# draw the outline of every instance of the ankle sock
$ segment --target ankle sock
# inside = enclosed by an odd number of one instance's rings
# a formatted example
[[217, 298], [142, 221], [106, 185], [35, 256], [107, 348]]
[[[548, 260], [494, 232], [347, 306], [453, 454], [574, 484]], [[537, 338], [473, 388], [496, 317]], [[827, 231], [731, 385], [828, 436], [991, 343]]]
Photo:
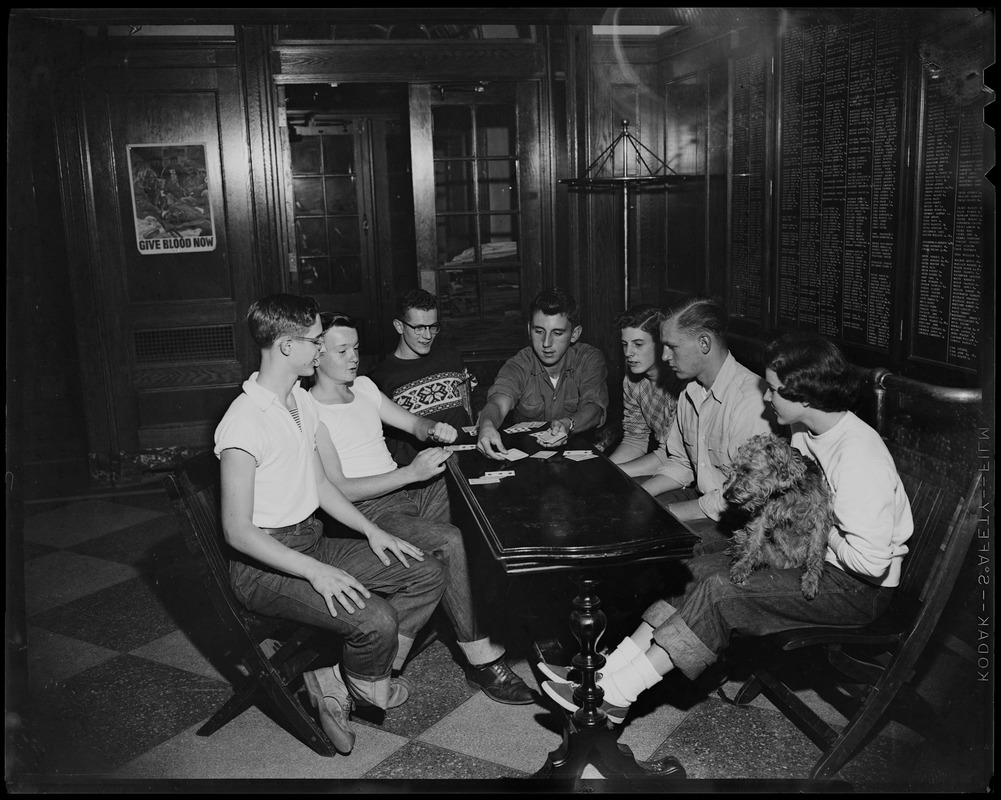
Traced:
[[658, 673], [644, 653], [640, 652], [630, 663], [617, 670], [604, 675], [598, 682], [604, 692], [604, 699], [613, 706], [626, 707], [634, 703], [641, 692], [657, 684], [663, 677]]
[[604, 666], [599, 670], [604, 674], [609, 674], [618, 670], [630, 663], [635, 656], [641, 654], [642, 651], [631, 638], [627, 636], [620, 643], [613, 652], [605, 656], [606, 661]]

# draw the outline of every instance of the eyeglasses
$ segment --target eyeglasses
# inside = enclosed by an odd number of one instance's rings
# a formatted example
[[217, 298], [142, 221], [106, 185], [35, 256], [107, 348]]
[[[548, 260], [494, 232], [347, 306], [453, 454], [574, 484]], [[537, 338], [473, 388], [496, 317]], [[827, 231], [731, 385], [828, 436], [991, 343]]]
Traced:
[[322, 347], [324, 344], [324, 338], [322, 335], [315, 338], [306, 337], [298, 336], [292, 336], [291, 338], [301, 341], [307, 342], [312, 344], [316, 347]]
[[398, 320], [403, 324], [414, 331], [416, 334], [429, 333], [432, 335], [437, 335], [441, 328], [441, 324], [437, 323], [429, 325], [413, 325], [403, 320]]

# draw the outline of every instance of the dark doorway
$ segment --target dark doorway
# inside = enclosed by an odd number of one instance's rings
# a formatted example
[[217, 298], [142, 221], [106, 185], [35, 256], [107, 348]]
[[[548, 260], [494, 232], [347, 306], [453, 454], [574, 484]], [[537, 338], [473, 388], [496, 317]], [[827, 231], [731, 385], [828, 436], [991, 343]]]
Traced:
[[294, 233], [296, 290], [317, 298], [322, 309], [343, 311], [358, 319], [364, 372], [376, 364], [396, 344], [391, 325], [394, 296], [417, 285], [417, 275], [408, 114], [408, 87], [404, 84], [306, 84], [283, 86], [287, 123], [290, 218]]

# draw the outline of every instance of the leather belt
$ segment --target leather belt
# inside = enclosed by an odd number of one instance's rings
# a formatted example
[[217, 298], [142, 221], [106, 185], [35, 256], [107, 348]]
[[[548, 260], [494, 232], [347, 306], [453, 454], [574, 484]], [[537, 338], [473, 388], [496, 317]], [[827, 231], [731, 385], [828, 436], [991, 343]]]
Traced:
[[274, 528], [268, 529], [271, 534], [282, 534], [293, 533], [307, 527], [313, 523], [315, 519], [315, 514], [311, 514], [310, 516], [296, 524], [279, 528]]

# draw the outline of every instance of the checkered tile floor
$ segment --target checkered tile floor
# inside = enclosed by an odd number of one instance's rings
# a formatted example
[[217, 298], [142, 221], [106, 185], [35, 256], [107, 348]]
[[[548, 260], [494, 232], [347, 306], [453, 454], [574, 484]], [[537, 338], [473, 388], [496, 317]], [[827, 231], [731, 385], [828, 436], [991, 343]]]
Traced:
[[[503, 706], [470, 689], [446, 645], [437, 640], [407, 667], [419, 693], [380, 721], [360, 721], [356, 750], [348, 757], [321, 758], [293, 737], [263, 707], [254, 707], [210, 737], [198, 737], [194, 731], [228, 698], [234, 670], [212, 606], [191, 574], [190, 562], [164, 492], [155, 486], [145, 491], [25, 504], [24, 562], [30, 700], [23, 751], [30, 769], [14, 783], [22, 787], [79, 786], [101, 784], [179, 787], [188, 779], [279, 779], [362, 781], [444, 779], [439, 790], [447, 793], [463, 779], [529, 778], [561, 742], [562, 715], [545, 700], [534, 706]], [[683, 678], [670, 676], [635, 707], [620, 739], [641, 760], [673, 753], [694, 780], [723, 780], [732, 791], [753, 790], [759, 780], [804, 778], [819, 751], [761, 697], [748, 709], [731, 708], [714, 695], [696, 694]], [[983, 769], [978, 752], [951, 733], [940, 742], [925, 743], [892, 722], [838, 776], [858, 789], [963, 789]], [[949, 720], [964, 712], [954, 705], [956, 678], [973, 667], [944, 657], [937, 670]], [[509, 647], [514, 669], [535, 687], [539, 680], [525, 654]], [[808, 691], [803, 699], [835, 718], [838, 712]], [[584, 779], [601, 780], [600, 771], [589, 765]]]

